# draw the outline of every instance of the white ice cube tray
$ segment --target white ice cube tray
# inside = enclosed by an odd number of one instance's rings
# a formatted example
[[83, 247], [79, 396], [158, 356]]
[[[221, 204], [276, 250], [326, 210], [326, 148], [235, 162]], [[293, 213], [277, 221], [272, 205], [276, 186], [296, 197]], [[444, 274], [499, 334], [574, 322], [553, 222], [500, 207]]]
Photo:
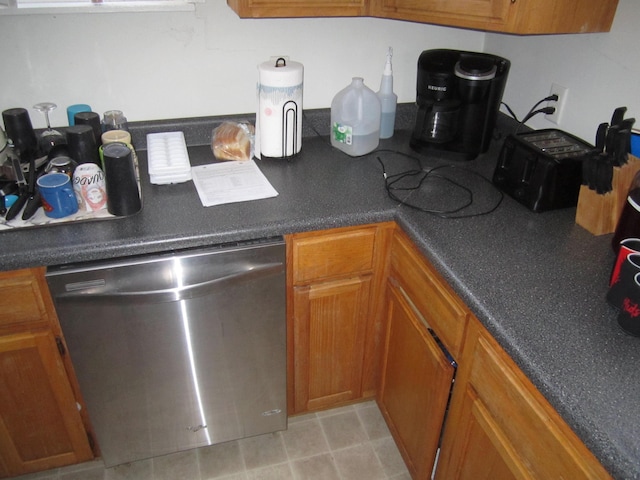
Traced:
[[150, 176], [151, 183], [156, 184], [165, 184], [180, 183], [188, 181], [192, 179], [190, 162], [183, 131], [167, 132], [147, 134], [148, 171]]

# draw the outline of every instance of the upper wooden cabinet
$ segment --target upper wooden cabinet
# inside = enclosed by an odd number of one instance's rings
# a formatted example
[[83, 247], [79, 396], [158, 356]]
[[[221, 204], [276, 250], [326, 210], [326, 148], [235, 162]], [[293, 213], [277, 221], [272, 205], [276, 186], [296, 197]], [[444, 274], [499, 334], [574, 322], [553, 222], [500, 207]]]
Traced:
[[325, 17], [370, 16], [473, 29], [519, 34], [587, 33], [609, 31], [616, 11], [618, 0], [471, 0], [344, 0], [326, 1], [304, 0], [227, 0], [228, 5], [242, 18], [295, 17]]
[[361, 16], [366, 15], [368, 0], [278, 0], [227, 0], [228, 5], [242, 18], [267, 18], [290, 17], [338, 17]]
[[600, 1], [584, 0], [455, 0], [448, 1], [435, 0], [370, 0], [370, 15], [380, 17], [499, 32], [526, 34], [581, 33], [610, 31], [618, 0], [604, 0]]

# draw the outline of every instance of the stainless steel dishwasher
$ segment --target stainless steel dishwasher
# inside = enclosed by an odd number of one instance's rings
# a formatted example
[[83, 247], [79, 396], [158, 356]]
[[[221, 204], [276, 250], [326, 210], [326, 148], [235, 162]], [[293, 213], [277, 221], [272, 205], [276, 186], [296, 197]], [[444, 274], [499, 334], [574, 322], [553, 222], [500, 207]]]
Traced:
[[281, 238], [235, 245], [49, 268], [47, 278], [72, 361], [106, 467], [164, 454], [279, 430], [286, 429], [286, 375], [285, 246]]

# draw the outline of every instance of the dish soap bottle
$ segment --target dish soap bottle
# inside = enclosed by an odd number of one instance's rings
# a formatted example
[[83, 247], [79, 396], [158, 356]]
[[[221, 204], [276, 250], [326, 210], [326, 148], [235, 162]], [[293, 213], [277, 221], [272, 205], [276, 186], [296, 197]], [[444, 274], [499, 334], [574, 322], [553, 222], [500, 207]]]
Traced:
[[392, 55], [394, 51], [389, 47], [379, 90], [377, 95], [381, 103], [381, 114], [380, 137], [382, 139], [392, 138], [394, 131], [397, 100], [397, 96], [393, 91]]
[[331, 144], [351, 156], [362, 156], [374, 150], [379, 145], [379, 136], [381, 109], [380, 102], [376, 94], [364, 84], [363, 77], [354, 77], [350, 85], [336, 94], [331, 104]]

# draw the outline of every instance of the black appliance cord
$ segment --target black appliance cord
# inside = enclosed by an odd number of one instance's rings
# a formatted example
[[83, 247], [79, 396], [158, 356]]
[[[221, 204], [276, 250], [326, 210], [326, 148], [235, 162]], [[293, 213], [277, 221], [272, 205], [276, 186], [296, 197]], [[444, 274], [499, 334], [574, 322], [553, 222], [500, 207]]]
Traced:
[[[446, 164], [430, 167], [423, 166], [420, 158], [397, 150], [385, 149], [377, 149], [361, 157], [374, 155], [381, 166], [385, 189], [389, 198], [398, 203], [409, 208], [445, 219], [470, 218], [491, 214], [501, 205], [504, 195], [501, 191], [494, 186], [491, 180], [472, 170], [452, 164]], [[449, 183], [466, 195], [466, 200], [461, 205], [445, 210], [428, 208], [424, 206], [415, 204], [410, 201], [411, 193], [404, 198], [400, 198], [396, 192], [409, 192], [418, 191], [430, 179], [437, 179]], [[490, 186], [498, 195], [497, 201], [487, 209], [479, 212], [468, 214], [460, 213], [465, 209], [471, 207], [474, 203], [473, 191], [459, 182], [441, 173], [446, 169], [460, 170], [479, 178]], [[403, 156], [416, 162], [418, 168], [408, 170], [392, 175], [387, 174], [386, 168], [380, 155], [382, 153], [388, 153]], [[314, 127], [312, 123], [307, 121], [306, 116], [303, 110], [303, 118], [307, 126], [312, 129], [315, 134], [327, 144], [332, 147], [331, 143]], [[401, 186], [400, 181], [414, 177], [418, 180], [411, 186]], [[339, 149], [335, 149], [347, 157], [354, 158]]]

